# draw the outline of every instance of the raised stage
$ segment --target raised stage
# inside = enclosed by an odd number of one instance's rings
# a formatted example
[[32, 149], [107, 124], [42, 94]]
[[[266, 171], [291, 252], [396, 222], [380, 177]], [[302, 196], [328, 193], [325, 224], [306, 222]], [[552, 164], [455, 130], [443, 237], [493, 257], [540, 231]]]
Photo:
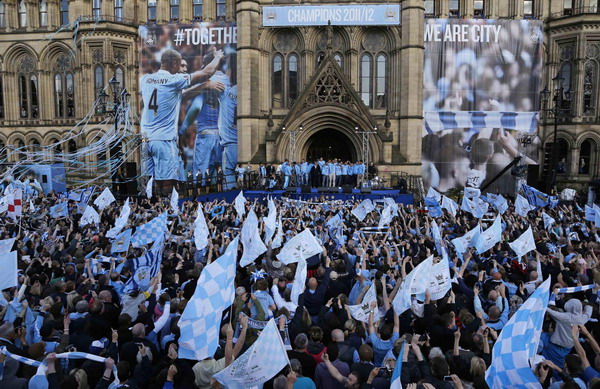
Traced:
[[[296, 192], [289, 192], [282, 190], [275, 190], [271, 191], [261, 190], [244, 190], [244, 198], [251, 200], [259, 199], [259, 201], [265, 199], [269, 196], [276, 198], [286, 197], [297, 200], [309, 200], [324, 197], [329, 200], [354, 200], [361, 201], [366, 199], [377, 200], [388, 197], [394, 199], [397, 203], [401, 203], [406, 205], [414, 203], [413, 194], [400, 194], [398, 190], [385, 189], [379, 190], [374, 190], [370, 193], [362, 193], [357, 189], [353, 189], [352, 193], [342, 193], [342, 189], [335, 193], [320, 193], [317, 188], [312, 188], [310, 193], [301, 193], [300, 188], [296, 188]], [[232, 203], [237, 195], [239, 194], [239, 190], [232, 190], [223, 192], [204, 194], [196, 197], [196, 201], [209, 202], [216, 200], [214, 199], [223, 200]]]

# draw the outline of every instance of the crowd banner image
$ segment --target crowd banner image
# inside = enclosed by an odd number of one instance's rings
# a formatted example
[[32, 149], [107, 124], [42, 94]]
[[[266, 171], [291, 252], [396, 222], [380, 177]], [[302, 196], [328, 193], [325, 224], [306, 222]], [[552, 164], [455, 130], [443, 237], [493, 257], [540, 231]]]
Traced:
[[359, 5], [350, 5], [284, 6], [266, 6], [262, 8], [262, 17], [263, 27], [315, 26], [332, 25], [345, 26], [364, 25], [362, 26], [379, 25], [400, 25], [400, 4], [361, 4]]
[[[539, 123], [539, 93], [541, 86], [543, 35], [542, 22], [534, 20], [491, 20], [427, 19], [424, 31], [425, 51], [423, 81], [424, 85], [423, 108], [422, 173], [425, 185], [444, 193], [452, 188], [479, 187], [498, 173], [520, 153], [524, 153], [523, 163], [530, 165], [538, 164], [535, 150], [539, 145], [538, 131]], [[491, 190], [498, 192], [514, 191], [515, 177], [507, 172]], [[524, 149], [519, 139], [529, 138], [532, 144]]]
[[226, 189], [232, 188], [235, 182], [235, 169], [237, 161], [237, 90], [236, 67], [237, 27], [235, 23], [216, 23], [205, 22], [189, 24], [150, 25], [139, 27], [141, 112], [141, 131], [144, 141], [143, 162], [142, 171], [144, 175], [153, 177], [155, 181], [190, 180], [206, 185], [216, 184], [217, 180], [221, 181]]

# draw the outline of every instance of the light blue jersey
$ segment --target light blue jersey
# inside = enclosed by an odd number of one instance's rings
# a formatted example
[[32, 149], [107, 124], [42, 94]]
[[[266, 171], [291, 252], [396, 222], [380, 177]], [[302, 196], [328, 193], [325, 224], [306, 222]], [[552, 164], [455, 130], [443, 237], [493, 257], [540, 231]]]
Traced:
[[222, 94], [220, 100], [220, 104], [219, 121], [218, 126], [222, 145], [237, 143], [237, 85], [226, 88]]
[[177, 129], [178, 119], [182, 96], [182, 90], [189, 87], [191, 82], [191, 76], [188, 74], [172, 74], [162, 69], [152, 74], [147, 74], [142, 77], [140, 81], [140, 87], [144, 104], [141, 121], [141, 132], [151, 141], [169, 141], [177, 139]]

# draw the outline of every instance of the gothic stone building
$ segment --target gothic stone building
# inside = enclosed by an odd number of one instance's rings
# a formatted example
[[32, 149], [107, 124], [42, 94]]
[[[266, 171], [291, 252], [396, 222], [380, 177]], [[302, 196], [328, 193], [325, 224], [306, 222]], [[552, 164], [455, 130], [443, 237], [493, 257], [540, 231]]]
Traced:
[[[545, 22], [545, 83], [551, 89], [552, 78], [559, 72], [566, 79], [573, 96], [569, 116], [559, 118], [558, 132], [560, 157], [566, 160], [568, 168], [559, 178], [565, 185], [585, 182], [598, 175], [599, 109], [600, 16], [597, 0], [402, 0], [401, 26], [389, 27], [322, 27], [270, 28], [261, 26], [261, 6], [266, 5], [300, 5], [334, 3], [327, 0], [0, 0], [0, 147], [7, 146], [8, 152], [1, 159], [14, 162], [27, 157], [27, 153], [10, 152], [10, 148], [27, 146], [32, 152], [43, 148], [50, 162], [55, 153], [69, 153], [93, 141], [106, 129], [100, 124], [103, 118], [92, 114], [85, 133], [61, 147], [52, 147], [87, 116], [100, 88], [114, 75], [135, 96], [138, 92], [137, 26], [146, 23], [185, 23], [194, 20], [236, 20], [238, 25], [238, 160], [243, 163], [278, 162], [290, 156], [290, 135], [296, 130], [296, 159], [335, 156], [351, 159], [362, 159], [364, 138], [368, 136], [369, 156], [383, 171], [399, 171], [418, 174], [421, 154], [423, 37], [424, 17], [442, 18], [541, 19]], [[544, 119], [540, 134], [544, 148], [539, 151], [541, 159], [553, 135], [553, 117]], [[108, 155], [86, 156], [91, 166]], [[139, 160], [139, 155], [130, 155], [131, 163]]]

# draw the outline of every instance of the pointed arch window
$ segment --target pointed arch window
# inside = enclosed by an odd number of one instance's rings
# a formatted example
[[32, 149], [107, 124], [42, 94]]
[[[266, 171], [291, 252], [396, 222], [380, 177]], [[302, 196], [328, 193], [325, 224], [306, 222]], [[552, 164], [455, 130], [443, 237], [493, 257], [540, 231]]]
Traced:
[[48, 25], [48, 12], [47, 1], [45, 0], [41, 0], [39, 4], [39, 23], [40, 27], [47, 27]]
[[288, 68], [287, 66], [288, 73], [288, 77], [287, 79], [288, 83], [287, 87], [288, 101], [288, 107], [290, 107], [294, 104], [298, 97], [298, 57], [295, 53], [288, 56]]
[[334, 53], [334, 59], [339, 66], [343, 69], [343, 57], [340, 53], [336, 53], [335, 55]]
[[300, 71], [299, 56], [295, 53], [284, 54], [276, 53], [273, 58], [272, 67], [272, 104], [274, 108], [288, 108], [292, 106], [298, 98], [299, 94], [299, 69]]
[[376, 70], [374, 77], [376, 81], [375, 89], [376, 95], [375, 108], [386, 108], [387, 84], [387, 57], [383, 54], [379, 54], [377, 57], [376, 66], [375, 70]]
[[595, 113], [596, 107], [598, 75], [598, 67], [597, 63], [593, 60], [588, 60], [585, 65], [584, 74], [584, 90], [583, 113], [587, 115], [592, 115]]
[[5, 117], [4, 102], [4, 98], [3, 79], [1, 75], [0, 76], [0, 119], [2, 119]]
[[5, 143], [1, 141], [0, 142], [0, 163], [7, 163], [7, 157], [8, 155]]
[[20, 160], [22, 161], [27, 159], [27, 155], [26, 148], [25, 144], [23, 140], [19, 140], [17, 144], [17, 148], [18, 148], [17, 152], [18, 156], [18, 160]]
[[62, 54], [57, 59], [54, 66], [55, 71], [54, 80], [55, 108], [55, 115], [58, 117], [75, 117], [74, 78], [72, 71], [72, 65], [71, 58], [66, 54]]
[[39, 113], [38, 96], [38, 79], [36, 73], [36, 63], [33, 57], [29, 55], [24, 55], [19, 62], [18, 73], [19, 102], [20, 116], [23, 119], [33, 119], [38, 118]]
[[26, 4], [24, 0], [21, 0], [18, 5], [18, 14], [19, 28], [23, 28], [27, 27], [27, 8]]
[[125, 89], [125, 82], [124, 71], [122, 67], [119, 66], [115, 68], [115, 77], [116, 79], [119, 83], [120, 88], [122, 91], [124, 87]]
[[272, 76], [272, 104], [274, 108], [279, 108], [283, 107], [283, 55], [277, 54], [273, 57]]
[[578, 171], [579, 174], [588, 175], [592, 170], [594, 162], [594, 156], [597, 147], [596, 143], [593, 139], [589, 138], [583, 141], [580, 148], [580, 157]]
[[103, 90], [105, 85], [104, 80], [104, 69], [102, 65], [96, 65], [94, 69], [94, 81], [96, 96], [98, 96], [101, 91], [102, 90]]
[[361, 98], [363, 102], [367, 107], [371, 107], [373, 103], [372, 82], [372, 58], [369, 54], [365, 54], [361, 57], [360, 80], [360, 90]]

